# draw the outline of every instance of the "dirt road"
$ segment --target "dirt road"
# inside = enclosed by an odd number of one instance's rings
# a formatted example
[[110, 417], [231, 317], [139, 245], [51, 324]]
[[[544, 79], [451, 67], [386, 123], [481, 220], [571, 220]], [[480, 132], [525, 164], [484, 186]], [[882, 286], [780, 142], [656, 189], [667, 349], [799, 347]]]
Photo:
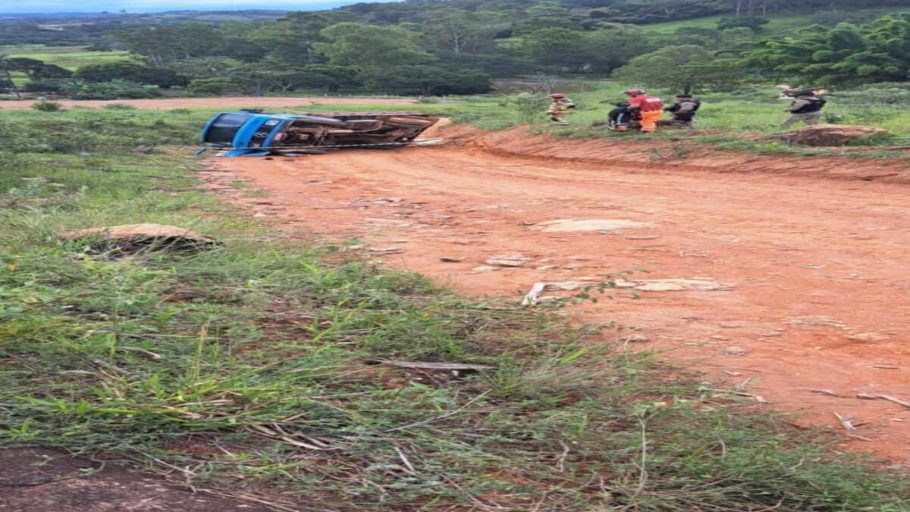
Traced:
[[[718, 386], [737, 385], [754, 400], [795, 415], [800, 425], [824, 425], [853, 436], [843, 438], [854, 450], [873, 450], [895, 464], [910, 465], [910, 408], [886, 399], [858, 399], [856, 394], [881, 395], [910, 402], [910, 262], [910, 205], [905, 184], [870, 181], [906, 176], [900, 164], [833, 159], [804, 161], [781, 157], [729, 156], [722, 172], [706, 172], [706, 165], [686, 164], [708, 158], [694, 153], [682, 161], [661, 162], [625, 143], [591, 142], [585, 162], [560, 159], [565, 142], [542, 137], [524, 141], [515, 133], [463, 139], [445, 146], [383, 151], [348, 151], [301, 158], [213, 159], [207, 178], [211, 186], [254, 208], [257, 216], [273, 219], [294, 234], [366, 241], [365, 253], [396, 267], [419, 271], [468, 294], [506, 297], [516, 300], [535, 283], [585, 282], [644, 268], [625, 277], [613, 299], [570, 309], [579, 320], [618, 323], [620, 328], [603, 330], [603, 342], [633, 349], [654, 349], [673, 362], [704, 372]], [[228, 184], [241, 178], [269, 192], [251, 199]], [[517, 268], [487, 264], [488, 258], [516, 254], [528, 259]], [[857, 430], [846, 433], [834, 414], [852, 418]], [[857, 181], [822, 178], [852, 175]], [[752, 171], [736, 174], [738, 162]], [[544, 297], [572, 293], [546, 291]], [[813, 167], [816, 175], [800, 176]]]
[[[99, 108], [111, 104], [126, 104], [142, 109], [205, 108], [222, 108], [226, 109], [256, 107], [291, 107], [322, 104], [329, 105], [341, 104], [346, 105], [392, 105], [413, 103], [413, 100], [402, 98], [349, 98], [327, 97], [219, 97], [215, 98], [167, 98], [124, 100], [58, 100], [64, 108], [82, 107]], [[0, 109], [22, 109], [29, 108], [33, 105], [35, 100], [13, 100], [11, 101], [0, 101]]]

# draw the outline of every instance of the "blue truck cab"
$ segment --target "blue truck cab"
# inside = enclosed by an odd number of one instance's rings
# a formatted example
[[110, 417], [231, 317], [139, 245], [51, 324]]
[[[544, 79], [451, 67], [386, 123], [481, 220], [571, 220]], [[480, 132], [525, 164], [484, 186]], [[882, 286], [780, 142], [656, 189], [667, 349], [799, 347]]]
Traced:
[[408, 144], [440, 119], [434, 116], [420, 113], [349, 113], [327, 114], [270, 114], [253, 109], [215, 114], [207, 123], [201, 133], [201, 141], [209, 147], [222, 150], [221, 156], [259, 156], [275, 153], [316, 152], [315, 148], [321, 148], [390, 146]]

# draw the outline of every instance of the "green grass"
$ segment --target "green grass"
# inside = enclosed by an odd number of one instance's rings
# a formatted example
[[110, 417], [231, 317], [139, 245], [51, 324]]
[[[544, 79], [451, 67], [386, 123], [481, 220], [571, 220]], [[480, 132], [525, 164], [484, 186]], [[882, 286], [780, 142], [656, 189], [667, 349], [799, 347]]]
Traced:
[[112, 51], [104, 52], [87, 50], [87, 47], [73, 46], [66, 46], [56, 47], [40, 45], [12, 45], [10, 46], [0, 46], [0, 55], [6, 55], [13, 57], [37, 59], [49, 64], [57, 65], [70, 70], [75, 70], [85, 65], [115, 62], [135, 59], [127, 51]]
[[[676, 131], [666, 131], [651, 135], [634, 134], [638, 137], [684, 139], [693, 143], [701, 143], [748, 151], [816, 155], [832, 154], [835, 148], [810, 148], [786, 145], [775, 141], [773, 135], [789, 130], [781, 125], [788, 116], [785, 110], [789, 103], [778, 99], [779, 90], [773, 87], [749, 87], [737, 92], [707, 92], [697, 95], [704, 102], [695, 123], [701, 131], [693, 134]], [[620, 92], [629, 86], [613, 82], [597, 81], [593, 82], [581, 82], [569, 87], [568, 93], [578, 106], [568, 117], [569, 127], [550, 128], [545, 123], [545, 100], [535, 116], [530, 117], [534, 130], [551, 132], [557, 135], [577, 137], [627, 137], [631, 135], [611, 132], [596, 124], [605, 122], [607, 113], [623, 96]], [[866, 142], [869, 152], [865, 156], [876, 157], [885, 155], [875, 152], [876, 148], [896, 144], [906, 144], [910, 137], [910, 112], [905, 105], [885, 106], [860, 105], [832, 93], [825, 109], [827, 122], [879, 127], [889, 131], [889, 136]], [[410, 108], [450, 115], [457, 122], [470, 123], [485, 129], [505, 129], [527, 123], [514, 102], [515, 96], [475, 96], [432, 105], [416, 105]], [[672, 98], [675, 91], [655, 89], [650, 92], [663, 98]], [[766, 140], [755, 140], [756, 135], [768, 136]]]
[[[317, 243], [288, 242], [197, 188], [190, 143], [208, 113], [123, 110], [73, 110], [62, 113], [0, 111], [0, 132], [7, 147], [0, 162], [0, 446], [49, 445], [103, 458], [128, 459], [187, 485], [270, 496], [329, 510], [435, 511], [496, 506], [506, 510], [651, 511], [908, 511], [910, 492], [898, 475], [875, 471], [856, 458], [835, 453], [819, 438], [796, 430], [649, 358], [615, 353], [587, 341], [588, 328], [570, 328], [558, 316], [489, 301], [471, 300], [437, 288], [421, 276], [379, 268]], [[192, 255], [149, 253], [118, 259], [93, 256], [85, 243], [59, 241], [55, 235], [67, 229], [152, 221], [189, 227], [223, 241], [222, 247]], [[468, 376], [430, 375], [363, 364], [374, 357], [492, 364], [498, 370]], [[136, 144], [156, 148], [151, 156], [131, 153]]]

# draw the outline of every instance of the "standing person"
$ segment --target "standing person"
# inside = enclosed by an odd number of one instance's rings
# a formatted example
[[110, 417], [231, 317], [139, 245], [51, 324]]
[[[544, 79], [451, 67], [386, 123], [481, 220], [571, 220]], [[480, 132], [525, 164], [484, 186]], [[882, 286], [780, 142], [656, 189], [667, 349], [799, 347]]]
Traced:
[[550, 94], [552, 101], [547, 110], [547, 114], [551, 124], [567, 125], [566, 116], [568, 111], [575, 108], [574, 102], [563, 94], [559, 93]]
[[788, 127], [799, 122], [804, 122], [808, 125], [815, 125], [822, 119], [822, 110], [826, 103], [826, 100], [817, 96], [814, 91], [801, 91], [796, 94], [796, 99], [786, 111], [792, 115], [784, 122], [784, 126]]
[[693, 127], [693, 121], [696, 114], [700, 108], [701, 102], [688, 94], [680, 94], [675, 97], [675, 103], [663, 110], [672, 113], [672, 119], [670, 123], [678, 125], [682, 125], [690, 128]]
[[641, 89], [629, 89], [622, 92], [629, 96], [629, 109], [633, 112], [637, 112], [641, 120], [641, 132], [650, 133], [657, 131], [657, 123], [662, 115], [663, 103], [660, 98], [646, 95], [645, 91]]

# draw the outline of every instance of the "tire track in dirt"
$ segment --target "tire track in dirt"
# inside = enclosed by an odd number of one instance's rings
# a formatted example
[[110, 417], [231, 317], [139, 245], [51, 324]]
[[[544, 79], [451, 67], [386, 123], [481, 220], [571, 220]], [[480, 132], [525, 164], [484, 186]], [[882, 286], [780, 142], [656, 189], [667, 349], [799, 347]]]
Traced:
[[[578, 321], [617, 322], [618, 328], [603, 330], [603, 342], [637, 350], [654, 349], [667, 359], [764, 398], [770, 407], [796, 414], [798, 424], [841, 428], [833, 413], [853, 416], [862, 426], [843, 442], [856, 450], [873, 450], [898, 465], [910, 463], [910, 410], [888, 401], [855, 399], [856, 393], [885, 394], [910, 400], [910, 275], [906, 252], [910, 237], [910, 205], [903, 185], [812, 177], [779, 175], [794, 167], [793, 157], [775, 158], [732, 154], [728, 158], [755, 161], [752, 172], [706, 172], [702, 166], [661, 165], [606, 142], [596, 146], [597, 159], [541, 158], [538, 151], [547, 141], [521, 139], [514, 132], [503, 146], [516, 154], [526, 142], [533, 157], [493, 154], [485, 149], [492, 141], [451, 129], [462, 140], [442, 147], [340, 152], [305, 158], [213, 159], [204, 180], [234, 200], [252, 206], [259, 217], [270, 218], [294, 236], [316, 235], [342, 240], [358, 237], [368, 243], [366, 253], [392, 266], [421, 272], [465, 293], [517, 299], [535, 283], [575, 281], [644, 268], [650, 273], [632, 273], [630, 280], [705, 278], [720, 285], [712, 290], [616, 292], [613, 299], [569, 309]], [[610, 231], [546, 232], [539, 224], [558, 219], [635, 221], [643, 226]], [[803, 162], [842, 175], [869, 165], [888, 172], [881, 162], [823, 159], [825, 163]], [[524, 254], [530, 261], [519, 268], [490, 268], [484, 262], [494, 255]], [[267, 197], [250, 198], [228, 184], [240, 178], [267, 192]], [[818, 395], [813, 389], [830, 390], [841, 396]], [[575, 142], [557, 141], [572, 154]], [[900, 164], [890, 163], [890, 172], [904, 172]], [[559, 156], [558, 148], [548, 147], [549, 157]]]

